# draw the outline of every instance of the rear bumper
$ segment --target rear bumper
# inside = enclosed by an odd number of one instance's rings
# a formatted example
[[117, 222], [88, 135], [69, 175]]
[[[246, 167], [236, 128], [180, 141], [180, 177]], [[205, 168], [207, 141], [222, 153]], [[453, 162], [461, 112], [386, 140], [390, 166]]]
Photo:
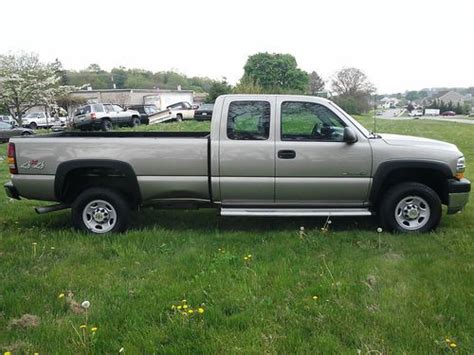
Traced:
[[453, 214], [460, 211], [464, 209], [465, 206], [468, 202], [471, 188], [471, 184], [469, 180], [465, 179], [458, 180], [452, 179], [448, 181], [448, 214]]
[[8, 182], [3, 185], [7, 196], [14, 199], [20, 200], [20, 196], [17, 190], [11, 181]]

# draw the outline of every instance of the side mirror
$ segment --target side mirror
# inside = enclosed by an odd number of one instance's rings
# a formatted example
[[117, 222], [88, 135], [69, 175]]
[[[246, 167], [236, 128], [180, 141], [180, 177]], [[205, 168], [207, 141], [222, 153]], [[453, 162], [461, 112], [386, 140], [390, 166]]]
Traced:
[[358, 139], [356, 134], [354, 130], [350, 127], [345, 127], [343, 133], [343, 141], [349, 144], [353, 144], [353, 143], [357, 142]]

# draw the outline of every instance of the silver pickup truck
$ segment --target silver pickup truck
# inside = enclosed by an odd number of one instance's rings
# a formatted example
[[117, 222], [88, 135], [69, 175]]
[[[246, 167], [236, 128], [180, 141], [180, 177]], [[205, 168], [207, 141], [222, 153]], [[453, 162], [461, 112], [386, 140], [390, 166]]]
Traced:
[[149, 205], [180, 208], [216, 207], [223, 216], [358, 216], [377, 215], [387, 229], [404, 232], [424, 232], [436, 228], [441, 218], [441, 204], [447, 205], [448, 215], [462, 210], [468, 201], [471, 183], [464, 178], [465, 159], [455, 145], [435, 140], [400, 135], [371, 133], [331, 101], [316, 97], [281, 95], [225, 95], [218, 98], [214, 108], [210, 132], [68, 132], [32, 137], [19, 137], [11, 139], [8, 150], [8, 160], [12, 179], [4, 186], [9, 197], [56, 201], [55, 205], [36, 208], [37, 212], [43, 213], [72, 207], [72, 222], [78, 229], [95, 233], [120, 232], [126, 230], [133, 210]]

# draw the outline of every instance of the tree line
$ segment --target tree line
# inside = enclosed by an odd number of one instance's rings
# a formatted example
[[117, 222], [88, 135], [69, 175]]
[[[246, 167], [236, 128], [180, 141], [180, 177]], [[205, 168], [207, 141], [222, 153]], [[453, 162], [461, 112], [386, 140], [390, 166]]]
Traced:
[[244, 74], [237, 84], [233, 86], [228, 83], [226, 79], [216, 80], [205, 77], [188, 77], [183, 74], [171, 71], [152, 72], [147, 70], [118, 67], [108, 71], [103, 69], [97, 64], [91, 64], [85, 69], [76, 71], [64, 69], [59, 59], [51, 63], [42, 63], [36, 54], [24, 53], [0, 55], [0, 111], [9, 112], [21, 125], [21, 117], [33, 106], [43, 106], [57, 109], [61, 107], [67, 110], [70, 106], [79, 103], [69, 94], [73, 91], [88, 88], [97, 89], [174, 89], [179, 88], [208, 93], [206, 102], [214, 102], [219, 95], [231, 93], [266, 94], [301, 94], [326, 96], [331, 93], [331, 98], [350, 113], [362, 113], [369, 109], [368, 98], [376, 90], [363, 72], [356, 68], [344, 68], [337, 72], [328, 82], [324, 81], [316, 71], [309, 73], [299, 68], [294, 55], [264, 52], [249, 56], [244, 66]]

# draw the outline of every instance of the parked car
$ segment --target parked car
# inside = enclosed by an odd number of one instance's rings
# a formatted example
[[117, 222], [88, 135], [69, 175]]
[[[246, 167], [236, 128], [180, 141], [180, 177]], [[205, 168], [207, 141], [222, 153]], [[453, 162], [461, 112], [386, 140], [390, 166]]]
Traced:
[[12, 126], [19, 126], [16, 120], [10, 115], [0, 115], [0, 121], [3, 122], [10, 124]]
[[149, 125], [150, 121], [150, 117], [155, 115], [159, 113], [160, 112], [155, 104], [141, 104], [137, 105], [132, 105], [127, 108], [139, 112], [141, 124]]
[[39, 111], [37, 112], [33, 112], [29, 113], [22, 118], [22, 126], [32, 129], [43, 128], [50, 128], [57, 125], [61, 126], [65, 125], [67, 121], [67, 117], [56, 117], [46, 112]]
[[455, 145], [430, 139], [381, 133], [371, 133], [334, 103], [320, 97], [283, 95], [224, 95], [217, 99], [209, 132], [62, 132], [44, 137], [12, 138], [7, 149], [11, 180], [4, 185], [9, 197], [58, 202], [54, 205], [35, 208], [39, 214], [72, 207], [72, 220], [75, 228], [97, 234], [125, 231], [131, 219], [131, 212], [150, 205], [169, 208], [212, 207], [218, 209], [222, 216], [260, 216], [273, 217], [318, 216], [369, 216], [375, 214], [386, 229], [404, 232], [426, 232], [435, 229], [441, 220], [442, 204], [447, 205], [447, 214], [460, 212], [468, 201], [471, 184], [464, 176], [466, 163], [463, 155]]
[[194, 118], [197, 120], [211, 120], [212, 115], [213, 111], [214, 104], [202, 104], [194, 113]]
[[416, 109], [412, 110], [409, 114], [410, 117], [419, 117], [423, 116], [423, 110], [419, 109]]
[[140, 113], [135, 110], [125, 110], [121, 107], [119, 105], [107, 103], [99, 103], [95, 104], [87, 104], [76, 109], [73, 116], [73, 127], [82, 130], [98, 130], [109, 131], [113, 129], [113, 125], [134, 127], [141, 124]]
[[443, 116], [454, 116], [457, 114], [453, 111], [446, 111], [440, 114]]
[[6, 122], [0, 121], [0, 143], [3, 143], [8, 142], [11, 137], [18, 136], [23, 136], [30, 135], [34, 134], [34, 131], [30, 129], [18, 127], [15, 127], [11, 124]]
[[184, 119], [193, 119], [194, 117], [194, 111], [195, 111], [192, 105], [188, 102], [179, 102], [172, 105], [166, 107], [170, 112], [171, 115], [171, 119], [178, 120], [176, 121], [181, 121]]

